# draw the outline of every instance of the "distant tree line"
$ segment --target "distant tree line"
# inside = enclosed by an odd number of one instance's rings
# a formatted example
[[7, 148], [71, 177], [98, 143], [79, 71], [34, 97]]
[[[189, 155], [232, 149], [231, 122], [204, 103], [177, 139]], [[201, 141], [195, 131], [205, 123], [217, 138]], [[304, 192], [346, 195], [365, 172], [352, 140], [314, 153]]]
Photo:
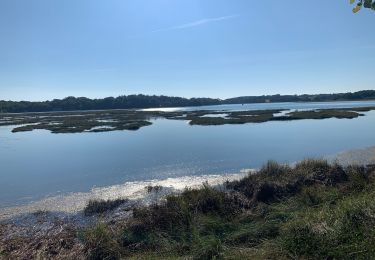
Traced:
[[158, 96], [152, 95], [154, 96], [143, 95], [132, 95], [115, 97], [108, 97], [101, 99], [91, 99], [84, 97], [69, 97], [62, 99], [56, 99], [49, 101], [36, 102], [24, 101], [0, 101], [0, 112], [6, 113], [29, 112], [65, 111], [84, 110], [95, 110], [118, 109], [143, 108], [166, 107], [178, 107], [210, 105], [214, 105], [221, 104], [221, 100], [208, 98], [192, 98], [190, 99], [178, 97]]
[[313, 102], [336, 101], [367, 100], [375, 100], [375, 90], [365, 90], [352, 93], [324, 94], [310, 95], [306, 94], [302, 95], [279, 95], [245, 96], [226, 99], [198, 98], [187, 98], [163, 96], [133, 95], [115, 97], [109, 97], [101, 99], [91, 99], [83, 97], [69, 97], [62, 99], [56, 99], [49, 101], [38, 102], [22, 101], [0, 101], [0, 113], [36, 112], [63, 111], [86, 110], [124, 109], [139, 108], [174, 107], [199, 106], [208, 105], [233, 104], [257, 103], [276, 102]]
[[309, 94], [297, 95], [278, 95], [280, 94], [275, 95], [257, 96], [246, 96], [227, 99], [222, 101], [225, 104], [255, 103], [276, 102], [315, 102], [338, 101], [343, 101], [366, 100], [375, 100], [375, 90], [363, 90], [363, 91], [343, 93], [331, 94], [319, 94], [313, 95]]

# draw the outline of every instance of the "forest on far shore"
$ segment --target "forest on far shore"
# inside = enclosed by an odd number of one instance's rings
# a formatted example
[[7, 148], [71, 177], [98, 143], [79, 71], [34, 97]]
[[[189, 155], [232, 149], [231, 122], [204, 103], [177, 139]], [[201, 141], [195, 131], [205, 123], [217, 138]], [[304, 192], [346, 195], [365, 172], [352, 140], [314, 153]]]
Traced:
[[165, 107], [175, 107], [198, 106], [210, 105], [233, 104], [258, 103], [277, 102], [317, 102], [340, 101], [350, 101], [375, 100], [375, 90], [361, 90], [363, 91], [331, 94], [316, 94], [288, 95], [280, 95], [244, 96], [226, 99], [202, 98], [189, 98], [149, 95], [124, 95], [116, 97], [108, 97], [100, 99], [91, 99], [84, 97], [69, 97], [62, 99], [56, 99], [49, 101], [32, 102], [30, 101], [0, 101], [0, 113], [42, 112], [57, 111], [95, 110], [118, 109], [146, 108]]

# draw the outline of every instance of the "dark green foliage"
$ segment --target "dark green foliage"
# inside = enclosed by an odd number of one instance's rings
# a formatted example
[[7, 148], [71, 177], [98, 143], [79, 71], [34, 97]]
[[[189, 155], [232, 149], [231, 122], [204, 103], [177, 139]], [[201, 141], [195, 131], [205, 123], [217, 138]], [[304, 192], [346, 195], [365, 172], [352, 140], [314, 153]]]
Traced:
[[240, 245], [255, 246], [261, 243], [265, 239], [271, 239], [277, 237], [279, 233], [279, 228], [276, 222], [269, 221], [265, 221], [262, 223], [254, 221], [246, 225], [242, 225], [241, 229], [237, 230], [227, 237], [226, 242], [233, 245]]
[[197, 113], [193, 113], [187, 114], [186, 119], [189, 120], [191, 125], [213, 125], [234, 124], [257, 123], [261, 123], [269, 121], [273, 119], [275, 114], [282, 112], [284, 110], [255, 110], [251, 111], [243, 111], [227, 112], [228, 116], [224, 118], [225, 117], [203, 117]]
[[241, 180], [226, 183], [227, 189], [216, 189], [205, 184], [199, 189], [188, 189], [178, 195], [169, 196], [161, 203], [147, 207], [133, 209], [133, 219], [120, 228], [101, 227], [86, 233], [86, 246], [90, 256], [101, 256], [146, 259], [150, 256], [154, 259], [172, 258], [215, 259], [284, 259], [288, 258], [305, 259], [372, 259], [375, 255], [375, 200], [374, 171], [371, 167], [349, 166], [345, 168], [336, 164], [330, 164], [326, 161], [309, 159], [298, 163], [293, 167], [269, 161], [258, 171]]
[[198, 190], [194, 189], [190, 189], [186, 190], [182, 193], [182, 197], [188, 206], [188, 210], [194, 212], [200, 212], [204, 214], [217, 214], [223, 217], [229, 217], [233, 215], [237, 214], [240, 209], [238, 203], [235, 198], [230, 196], [222, 191], [220, 191], [211, 187], [207, 184], [203, 184], [203, 188]]
[[223, 246], [221, 240], [214, 236], [210, 236], [203, 239], [202, 239], [196, 244], [194, 249], [193, 250], [194, 259], [223, 259]]
[[125, 199], [118, 199], [114, 200], [90, 200], [87, 205], [84, 209], [84, 214], [87, 216], [104, 213], [108, 211], [112, 210], [127, 202], [129, 200]]
[[14, 113], [25, 112], [38, 112], [61, 111], [93, 110], [120, 109], [141, 108], [164, 107], [191, 106], [210, 105], [216, 105], [221, 103], [220, 99], [200, 98], [193, 98], [189, 99], [177, 97], [138, 95], [127, 95], [129, 96], [110, 97], [102, 99], [90, 99], [83, 97], [75, 98], [77, 97], [68, 97], [62, 100], [56, 99], [51, 101], [39, 102], [33, 102], [23, 101], [19, 102], [7, 101], [0, 101], [0, 112]]
[[313, 232], [312, 232], [311, 228], [303, 224], [301, 225], [293, 226], [284, 234], [283, 239], [284, 247], [294, 255], [297, 256], [309, 256], [313, 258], [318, 259], [321, 257], [327, 256], [327, 248], [324, 235], [319, 236]]
[[322, 259], [322, 258], [341, 259], [351, 259], [355, 258], [366, 259], [374, 258], [375, 249], [374, 245], [375, 239], [375, 229], [374, 204], [370, 201], [372, 198], [365, 196], [358, 197], [346, 198], [339, 200], [337, 204], [328, 206], [326, 205], [321, 208], [309, 211], [302, 215], [303, 218], [293, 220], [286, 225], [281, 237], [284, 248], [289, 251], [294, 255], [307, 258]]
[[356, 118], [360, 116], [364, 116], [364, 114], [361, 114], [357, 111], [367, 111], [374, 110], [375, 107], [367, 107], [363, 109], [358, 109], [354, 108], [350, 109], [326, 109], [306, 111], [296, 111], [290, 112], [285, 115], [281, 116], [275, 116], [273, 115], [284, 111], [282, 110], [245, 111], [237, 112], [227, 112], [228, 116], [226, 117], [202, 117], [201, 115], [192, 113], [188, 114], [187, 116], [179, 119], [190, 120], [190, 125], [215, 125], [234, 124], [257, 123], [262, 123], [270, 121], [287, 121], [307, 119], [327, 119], [331, 118], [346, 119], [351, 119]]
[[221, 248], [221, 239], [225, 236], [226, 232], [233, 228], [229, 221], [239, 213], [241, 209], [234, 197], [228, 195], [205, 184], [202, 189], [188, 189], [178, 196], [168, 196], [164, 202], [150, 207], [142, 208], [136, 208], [133, 213], [134, 221], [124, 232], [122, 238], [122, 244], [130, 252], [134, 251], [134, 245], [137, 245], [138, 250], [157, 250], [161, 248], [168, 250], [172, 249], [180, 254], [189, 253], [202, 257], [205, 255], [214, 255], [219, 259]]
[[[185, 231], [190, 231], [192, 227], [194, 214], [205, 214], [216, 215], [225, 218], [229, 218], [238, 213], [241, 209], [234, 197], [232, 197], [205, 184], [202, 189], [186, 189], [181, 195], [177, 196], [172, 195], [167, 197], [165, 201], [162, 203], [145, 208], [138, 208], [134, 210], [134, 219], [146, 224], [147, 227], [153, 227], [151, 229], [172, 232], [184, 230]], [[138, 226], [137, 229], [142, 228]]]
[[155, 186], [152, 186], [150, 185], [146, 187], [148, 193], [152, 193], [153, 192], [157, 193], [161, 191], [163, 188], [163, 187], [159, 185]]
[[350, 3], [356, 3], [356, 5], [353, 9], [353, 12], [356, 13], [360, 11], [362, 7], [369, 9], [375, 10], [375, 1], [371, 0], [351, 0]]
[[152, 124], [149, 120], [150, 114], [141, 111], [125, 110], [113, 110], [109, 111], [83, 112], [34, 113], [22, 114], [7, 114], [6, 116], [7, 120], [0, 122], [0, 125], [22, 125], [13, 129], [12, 132], [16, 132], [31, 131], [37, 129], [43, 129], [51, 131], [53, 133], [70, 133], [93, 132], [103, 132], [121, 130], [137, 130], [142, 127], [148, 126]]
[[371, 175], [368, 174], [368, 172], [365, 167], [361, 166], [359, 166], [353, 165], [355, 166], [351, 166], [347, 167], [346, 171], [348, 175], [349, 181], [349, 190], [353, 192], [360, 192], [364, 190], [368, 185], [369, 184]]
[[375, 98], [375, 90], [363, 90], [363, 91], [343, 93], [331, 94], [326, 94], [310, 95], [306, 94], [300, 95], [275, 95], [253, 96], [247, 96], [232, 98], [225, 100], [225, 103], [236, 104], [254, 103], [275, 102], [318, 102], [333, 101], [356, 100], [367, 100]]
[[321, 172], [323, 173], [329, 170], [331, 166], [330, 165], [327, 160], [321, 159], [305, 159], [305, 160], [298, 162], [295, 166], [296, 171], [304, 172], [304, 174], [310, 174], [314, 172]]
[[82, 238], [85, 244], [85, 248], [87, 253], [88, 259], [93, 260], [100, 260], [104, 259], [113, 260], [120, 259], [121, 255], [121, 250], [120, 245], [116, 239], [117, 235], [113, 233], [113, 232], [107, 225], [103, 224], [97, 224], [96, 226], [86, 229], [82, 234]]
[[363, 90], [363, 91], [333, 94], [305, 95], [279, 95], [251, 96], [237, 97], [223, 100], [207, 98], [192, 98], [190, 99], [178, 97], [136, 95], [120, 96], [115, 98], [109, 97], [102, 99], [90, 99], [83, 97], [76, 98], [74, 97], [68, 97], [62, 100], [56, 99], [51, 101], [37, 102], [19, 101], [21, 102], [7, 101], [0, 101], [0, 113], [44, 112], [57, 111], [99, 110], [116, 109], [146, 108], [167, 107], [176, 107], [197, 106], [208, 105], [231, 104], [257, 103], [272, 102], [314, 102], [331, 101], [354, 100], [364, 100], [375, 99], [375, 90]]
[[290, 120], [295, 119], [293, 120], [302, 119], [320, 119], [335, 118], [342, 119], [344, 118], [349, 119], [356, 118], [362, 115], [356, 112], [338, 109], [324, 109], [320, 110], [302, 111], [297, 111], [289, 113], [288, 116]]

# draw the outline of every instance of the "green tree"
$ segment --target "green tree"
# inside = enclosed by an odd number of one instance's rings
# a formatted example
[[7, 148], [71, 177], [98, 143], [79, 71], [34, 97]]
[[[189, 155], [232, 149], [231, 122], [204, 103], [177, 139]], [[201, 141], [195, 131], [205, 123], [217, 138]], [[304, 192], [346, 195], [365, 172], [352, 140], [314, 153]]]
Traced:
[[356, 1], [356, 5], [353, 9], [354, 14], [355, 13], [359, 12], [362, 8], [362, 7], [367, 8], [374, 10], [375, 10], [375, 0], [350, 0], [350, 4], [354, 4]]

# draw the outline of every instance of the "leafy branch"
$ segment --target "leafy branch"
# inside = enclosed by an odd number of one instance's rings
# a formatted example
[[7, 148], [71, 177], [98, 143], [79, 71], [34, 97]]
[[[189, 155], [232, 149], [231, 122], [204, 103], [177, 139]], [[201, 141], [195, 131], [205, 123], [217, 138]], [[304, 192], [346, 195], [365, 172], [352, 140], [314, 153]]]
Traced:
[[[375, 10], [375, 0], [357, 0], [357, 2], [356, 6], [353, 8], [353, 12], [355, 13], [359, 12], [362, 8], [362, 7], [367, 8], [374, 10]], [[356, 0], [350, 0], [350, 4], [354, 4], [356, 1]]]

